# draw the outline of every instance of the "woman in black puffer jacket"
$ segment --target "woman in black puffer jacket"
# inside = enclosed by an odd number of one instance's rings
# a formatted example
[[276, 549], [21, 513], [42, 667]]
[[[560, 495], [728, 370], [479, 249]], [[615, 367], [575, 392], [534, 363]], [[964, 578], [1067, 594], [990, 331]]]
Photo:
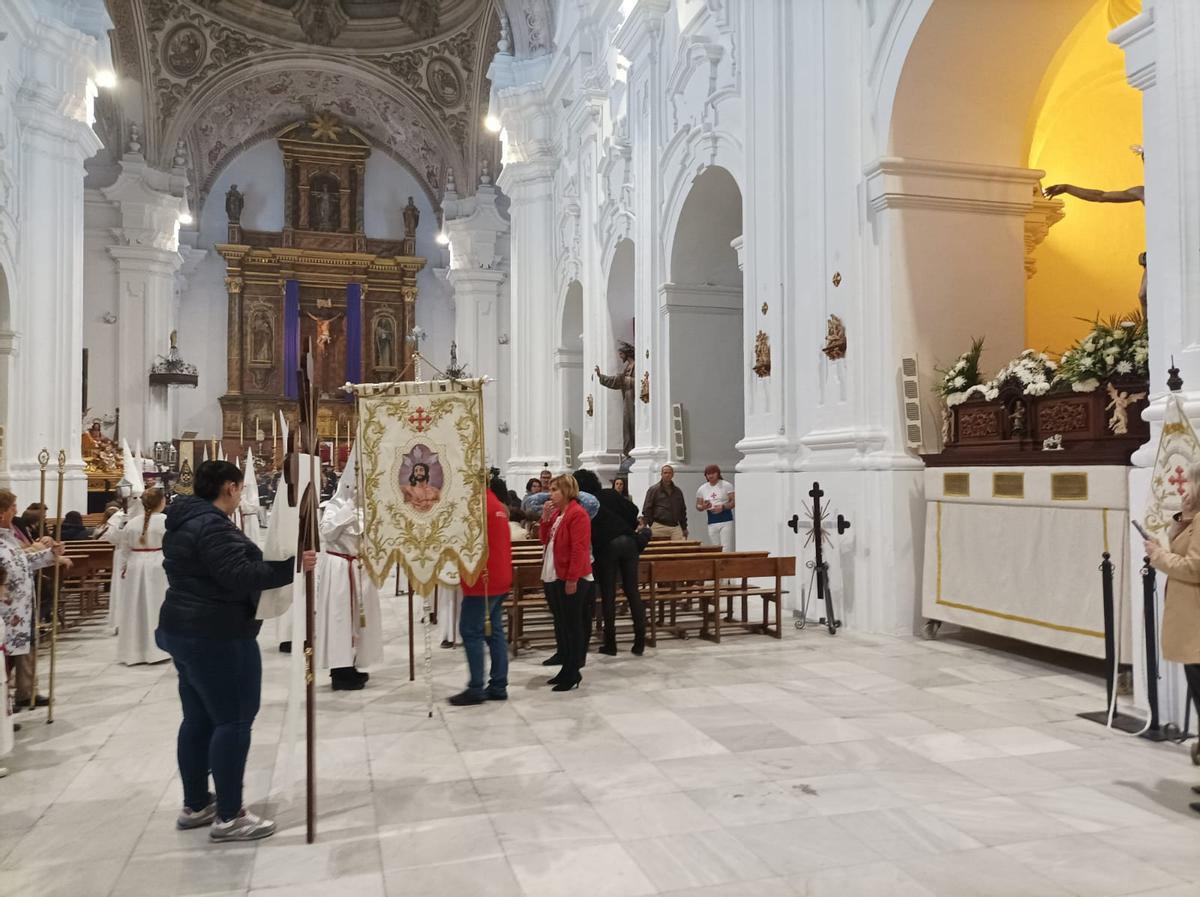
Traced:
[[616, 655], [615, 615], [616, 584], [619, 576], [628, 603], [634, 629], [633, 654], [640, 655], [644, 653], [646, 624], [645, 611], [638, 587], [638, 569], [639, 549], [635, 535], [638, 512], [636, 506], [614, 489], [602, 489], [598, 477], [589, 469], [581, 469], [573, 473], [582, 491], [590, 493], [598, 499], [600, 509], [592, 521], [593, 571], [600, 594], [604, 628], [604, 641], [599, 653]]
[[[267, 837], [275, 831], [274, 822], [247, 813], [242, 803], [243, 776], [261, 690], [261, 659], [256, 638], [261, 625], [255, 616], [261, 591], [288, 585], [293, 579], [296, 560], [265, 562], [259, 549], [229, 518], [241, 501], [243, 472], [227, 461], [207, 461], [197, 468], [193, 496], [178, 496], [168, 508], [162, 558], [169, 583], [156, 634], [157, 645], [171, 655], [178, 673], [183, 716], [178, 735], [177, 754], [184, 793], [184, 807], [176, 822], [181, 830], [211, 825], [210, 838], [216, 841], [243, 841]], [[316, 552], [305, 552], [301, 565], [306, 571], [315, 567]], [[216, 793], [215, 801], [207, 788], [210, 769]]]

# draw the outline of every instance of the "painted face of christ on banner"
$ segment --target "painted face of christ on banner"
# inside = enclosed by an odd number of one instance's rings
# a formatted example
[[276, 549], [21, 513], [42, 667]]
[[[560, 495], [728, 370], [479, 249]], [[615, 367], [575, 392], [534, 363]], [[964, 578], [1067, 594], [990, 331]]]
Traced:
[[399, 472], [400, 488], [405, 503], [422, 512], [430, 511], [440, 501], [444, 478], [444, 472], [437, 455], [426, 444], [418, 443], [405, 456]]

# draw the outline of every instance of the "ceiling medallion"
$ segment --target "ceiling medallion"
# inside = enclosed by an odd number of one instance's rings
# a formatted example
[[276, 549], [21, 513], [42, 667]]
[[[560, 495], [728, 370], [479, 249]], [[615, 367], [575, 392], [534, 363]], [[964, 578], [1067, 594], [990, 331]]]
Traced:
[[194, 25], [185, 23], [177, 26], [169, 33], [163, 43], [163, 64], [175, 77], [186, 78], [194, 74], [203, 66], [207, 53], [207, 39], [203, 31]]
[[457, 71], [451, 62], [444, 57], [439, 56], [431, 59], [426, 69], [426, 78], [429, 90], [443, 107], [456, 107], [461, 101], [463, 93], [462, 83]]
[[338, 142], [342, 129], [335, 117], [329, 113], [322, 112], [317, 114], [309, 124], [314, 140], [327, 140], [331, 142]]

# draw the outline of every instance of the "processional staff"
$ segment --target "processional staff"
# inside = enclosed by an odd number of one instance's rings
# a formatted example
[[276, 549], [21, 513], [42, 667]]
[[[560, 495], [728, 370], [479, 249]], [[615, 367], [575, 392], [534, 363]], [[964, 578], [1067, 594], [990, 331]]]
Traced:
[[[47, 724], [54, 722], [54, 710], [59, 603], [61, 580], [61, 561], [57, 557], [53, 571], [53, 585], [50, 664]], [[55, 538], [60, 541], [62, 528], [64, 481], [67, 457], [65, 450], [59, 450], [58, 457]]]

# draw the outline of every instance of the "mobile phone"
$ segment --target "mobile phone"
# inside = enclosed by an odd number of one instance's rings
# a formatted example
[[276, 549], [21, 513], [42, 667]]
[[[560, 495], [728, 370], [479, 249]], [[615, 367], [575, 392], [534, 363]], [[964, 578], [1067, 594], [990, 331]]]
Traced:
[[1131, 518], [1131, 522], [1133, 526], [1146, 541], [1156, 541], [1145, 529], [1141, 522], [1136, 519]]

